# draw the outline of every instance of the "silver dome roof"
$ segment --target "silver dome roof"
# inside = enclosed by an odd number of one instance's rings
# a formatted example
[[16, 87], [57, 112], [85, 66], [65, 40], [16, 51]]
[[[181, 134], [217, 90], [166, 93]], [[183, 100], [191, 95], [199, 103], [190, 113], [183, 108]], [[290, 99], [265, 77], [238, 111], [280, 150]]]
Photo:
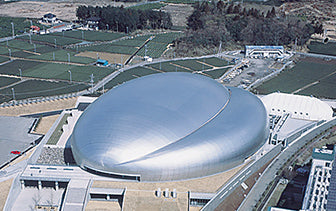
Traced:
[[238, 88], [227, 88], [210, 78], [196, 74], [186, 73], [164, 73], [142, 77], [128, 82], [111, 90], [89, 106], [79, 119], [72, 134], [71, 145], [75, 160], [81, 167], [115, 175], [139, 176], [142, 181], [157, 181], [178, 180], [205, 176], [221, 172], [242, 163], [244, 159], [258, 150], [264, 143], [268, 136], [267, 117], [266, 111], [261, 101], [255, 96], [248, 92]]

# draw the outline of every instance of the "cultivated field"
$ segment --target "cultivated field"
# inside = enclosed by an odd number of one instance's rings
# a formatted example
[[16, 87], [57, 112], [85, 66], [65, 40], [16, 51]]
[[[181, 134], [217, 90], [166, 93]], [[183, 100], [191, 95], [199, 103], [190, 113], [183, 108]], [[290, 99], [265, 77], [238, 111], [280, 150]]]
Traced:
[[210, 57], [212, 58], [198, 59], [178, 60], [172, 61], [168, 61], [150, 64], [141, 67], [137, 67], [129, 69], [121, 73], [109, 82], [103, 87], [106, 89], [110, 89], [127, 81], [143, 76], [151, 74], [169, 72], [188, 72], [197, 74], [198, 73], [216, 79], [223, 75], [229, 68], [225, 67], [230, 63], [228, 61], [215, 57]]
[[267, 94], [278, 91], [286, 93], [294, 93], [306, 95], [312, 95], [317, 97], [328, 98], [336, 98], [335, 86], [336, 76], [336, 71], [335, 67], [336, 63], [335, 60], [327, 61], [320, 59], [308, 58], [299, 60], [293, 68], [285, 70], [276, 77], [265, 82], [253, 90], [257, 93], [262, 94]]

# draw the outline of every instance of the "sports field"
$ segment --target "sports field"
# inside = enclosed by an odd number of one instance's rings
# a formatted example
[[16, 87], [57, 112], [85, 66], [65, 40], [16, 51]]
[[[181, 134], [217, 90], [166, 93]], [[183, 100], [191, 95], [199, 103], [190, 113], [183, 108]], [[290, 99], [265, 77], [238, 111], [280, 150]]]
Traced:
[[312, 95], [317, 97], [328, 98], [336, 98], [335, 86], [336, 76], [335, 77], [336, 71], [336, 61], [333, 60], [327, 61], [321, 59], [311, 58], [301, 59], [292, 69], [287, 69], [282, 72], [276, 77], [265, 82], [259, 86], [255, 88], [254, 92], [261, 94], [267, 94], [278, 91], [286, 93], [294, 93], [306, 95]]

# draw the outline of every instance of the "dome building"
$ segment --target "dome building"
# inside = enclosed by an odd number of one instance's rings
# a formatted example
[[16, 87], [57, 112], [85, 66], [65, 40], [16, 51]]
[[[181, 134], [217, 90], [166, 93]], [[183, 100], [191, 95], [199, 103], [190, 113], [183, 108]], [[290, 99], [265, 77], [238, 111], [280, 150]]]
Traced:
[[222, 172], [243, 163], [245, 159], [254, 154], [267, 140], [269, 133], [267, 112], [261, 100], [247, 91], [233, 87], [226, 87], [212, 79], [201, 75], [188, 73], [163, 73], [146, 76], [132, 80], [111, 90], [99, 98], [86, 109], [76, 124], [70, 142], [74, 158], [79, 166], [90, 171], [107, 174], [113, 177], [134, 179], [141, 181], [164, 181], [181, 180], [202, 177]]

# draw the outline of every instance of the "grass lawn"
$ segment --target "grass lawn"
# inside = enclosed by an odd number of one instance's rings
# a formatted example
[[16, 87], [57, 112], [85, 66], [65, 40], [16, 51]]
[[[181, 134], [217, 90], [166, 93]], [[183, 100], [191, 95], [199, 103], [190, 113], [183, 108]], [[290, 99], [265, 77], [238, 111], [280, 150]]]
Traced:
[[62, 128], [63, 126], [63, 125], [67, 124], [67, 118], [71, 115], [67, 113], [64, 114], [64, 115], [57, 126], [53, 133], [50, 137], [48, 141], [47, 142], [48, 145], [56, 145], [58, 143], [59, 139], [61, 136], [63, 132]]

